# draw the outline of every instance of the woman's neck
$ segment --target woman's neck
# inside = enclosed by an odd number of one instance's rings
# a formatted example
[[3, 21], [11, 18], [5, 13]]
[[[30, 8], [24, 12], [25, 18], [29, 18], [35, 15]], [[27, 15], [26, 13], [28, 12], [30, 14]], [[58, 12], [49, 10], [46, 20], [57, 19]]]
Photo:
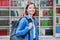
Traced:
[[32, 20], [33, 16], [33, 15], [29, 15], [29, 16]]

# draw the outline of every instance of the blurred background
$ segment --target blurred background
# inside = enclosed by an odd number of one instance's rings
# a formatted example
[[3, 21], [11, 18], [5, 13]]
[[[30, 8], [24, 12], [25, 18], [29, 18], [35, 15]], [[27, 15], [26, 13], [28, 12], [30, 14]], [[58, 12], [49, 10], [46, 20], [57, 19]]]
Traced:
[[30, 3], [31, 2], [35, 3], [36, 7], [36, 13], [34, 17], [35, 17], [37, 21], [37, 25], [39, 33], [39, 40], [60, 40], [60, 0], [0, 0], [0, 40], [10, 40], [10, 35], [12, 26], [11, 23], [12, 21], [17, 20], [20, 18], [21, 18], [21, 16], [25, 15], [25, 9], [26, 5]]

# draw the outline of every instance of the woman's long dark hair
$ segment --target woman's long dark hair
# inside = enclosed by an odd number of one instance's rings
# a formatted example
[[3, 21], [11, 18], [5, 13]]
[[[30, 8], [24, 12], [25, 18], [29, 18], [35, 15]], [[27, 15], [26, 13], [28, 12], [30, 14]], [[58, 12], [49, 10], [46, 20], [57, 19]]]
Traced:
[[25, 14], [28, 15], [27, 8], [28, 10], [29, 5], [33, 4], [35, 8], [35, 14], [34, 12], [33, 17], [36, 13], [36, 7], [34, 3], [31, 3], [27, 4], [27, 5], [25, 9]]

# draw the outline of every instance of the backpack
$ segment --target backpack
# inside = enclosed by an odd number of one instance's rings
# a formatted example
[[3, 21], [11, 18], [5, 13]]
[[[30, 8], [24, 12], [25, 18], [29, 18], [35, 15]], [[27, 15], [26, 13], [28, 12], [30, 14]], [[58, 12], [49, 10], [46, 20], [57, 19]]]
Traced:
[[[15, 35], [17, 27], [18, 27], [19, 21], [24, 17], [21, 18], [17, 21], [18, 20], [12, 21], [11, 25], [12, 23], [11, 33], [10, 40], [22, 40], [22, 39], [21, 35], [20, 37], [18, 37]], [[25, 17], [28, 22], [29, 24], [29, 21], [27, 17]]]

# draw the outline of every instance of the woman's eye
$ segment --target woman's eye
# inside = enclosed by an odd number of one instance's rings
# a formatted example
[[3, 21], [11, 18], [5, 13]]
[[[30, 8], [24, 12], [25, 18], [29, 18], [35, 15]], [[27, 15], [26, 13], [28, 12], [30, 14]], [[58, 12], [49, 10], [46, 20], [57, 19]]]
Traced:
[[31, 7], [28, 9], [36, 9], [32, 7]]

